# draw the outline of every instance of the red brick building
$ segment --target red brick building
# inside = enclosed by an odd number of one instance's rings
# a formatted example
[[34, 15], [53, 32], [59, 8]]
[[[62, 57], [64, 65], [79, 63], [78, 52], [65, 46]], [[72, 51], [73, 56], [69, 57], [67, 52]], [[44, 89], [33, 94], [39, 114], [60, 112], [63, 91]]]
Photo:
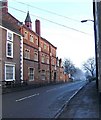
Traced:
[[[4, 23], [0, 26], [0, 29], [2, 29], [2, 42], [1, 46], [3, 46], [3, 49], [0, 51], [4, 51], [3, 52], [2, 56], [0, 53], [0, 56], [1, 60], [0, 60], [2, 67], [2, 80], [5, 80], [5, 75], [7, 75], [7, 71], [5, 74], [5, 63], [12, 63], [12, 71], [14, 68], [13, 75], [13, 80], [21, 82], [22, 81], [26, 82], [29, 84], [41, 84], [55, 82], [59, 82], [64, 81], [65, 77], [64, 76], [64, 70], [61, 64], [62, 64], [62, 60], [57, 58], [56, 57], [56, 52], [57, 48], [47, 40], [45, 38], [41, 37], [40, 22], [41, 21], [37, 20], [35, 22], [35, 33], [32, 29], [32, 24], [29, 12], [28, 12], [25, 20], [25, 24], [22, 23], [12, 16], [8, 11], [7, 1], [2, 3], [3, 9], [2, 11], [3, 15], [3, 19]], [[11, 30], [11, 34], [13, 39], [13, 47], [10, 46], [13, 51], [11, 54], [11, 58], [7, 56], [6, 44], [7, 40], [6, 36], [8, 35], [7, 31], [8, 29]], [[23, 35], [23, 39], [22, 37]]]
[[56, 81], [56, 77], [57, 73], [55, 69], [56, 69], [56, 52], [57, 48], [44, 38], [41, 37], [40, 28], [40, 21], [38, 20], [35, 21], [35, 28], [36, 32], [35, 33], [32, 29], [32, 24], [30, 16], [28, 11], [25, 21], [25, 26], [24, 24], [21, 28], [21, 32], [24, 36], [23, 42], [24, 62], [24, 68], [23, 70], [24, 80], [26, 80], [26, 82], [31, 83], [48, 83]]

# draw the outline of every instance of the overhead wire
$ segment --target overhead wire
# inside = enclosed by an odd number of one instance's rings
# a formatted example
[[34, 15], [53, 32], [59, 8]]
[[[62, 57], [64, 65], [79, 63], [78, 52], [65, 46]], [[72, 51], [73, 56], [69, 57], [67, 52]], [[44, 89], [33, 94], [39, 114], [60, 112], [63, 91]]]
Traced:
[[[36, 15], [32, 14], [29, 14], [35, 17], [37, 17], [44, 20], [52, 23], [58, 25], [62, 27], [64, 27], [68, 29], [74, 30], [74, 31], [78, 32], [89, 35], [93, 35], [88, 33], [87, 33], [74, 28], [70, 27], [67, 26], [56, 22], [50, 20]], [[23, 13], [27, 13], [24, 11], [10, 6], [8, 7], [10, 8]]]
[[73, 21], [81, 23], [80, 22], [80, 21], [66, 16], [59, 14], [55, 12], [51, 11], [41, 8], [31, 5], [30, 5], [26, 3], [20, 2], [16, 0], [12, 0], [14, 1], [21, 4], [34, 8], [48, 13], [53, 14], [57, 16], [65, 18]]

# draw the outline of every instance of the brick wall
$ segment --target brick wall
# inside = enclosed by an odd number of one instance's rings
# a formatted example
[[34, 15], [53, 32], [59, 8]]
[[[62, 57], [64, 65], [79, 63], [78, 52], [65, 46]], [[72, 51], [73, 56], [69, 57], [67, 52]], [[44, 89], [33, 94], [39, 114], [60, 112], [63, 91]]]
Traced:
[[18, 35], [14, 34], [13, 35], [13, 58], [8, 58], [6, 55], [6, 43], [7, 39], [6, 34], [7, 34], [7, 30], [3, 29], [2, 30], [2, 41], [3, 39], [2, 43], [3, 41], [2, 46], [3, 49], [2, 50], [2, 54], [3, 66], [3, 70], [2, 68], [3, 72], [3, 80], [5, 80], [5, 63], [10, 64], [8, 63], [15, 64], [15, 76], [16, 82], [20, 81], [20, 37]]

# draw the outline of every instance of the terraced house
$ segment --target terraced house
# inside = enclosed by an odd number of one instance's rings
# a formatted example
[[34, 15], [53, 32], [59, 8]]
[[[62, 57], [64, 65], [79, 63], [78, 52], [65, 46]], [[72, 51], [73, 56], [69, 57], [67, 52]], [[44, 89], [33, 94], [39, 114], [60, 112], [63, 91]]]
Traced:
[[62, 66], [62, 60], [57, 57], [56, 58], [56, 53], [57, 47], [56, 47], [51, 43], [47, 40], [45, 38], [41, 37], [40, 21], [38, 20], [35, 21], [35, 33], [32, 29], [32, 23], [30, 15], [29, 12], [29, 10], [25, 19], [25, 23], [24, 24], [22, 23], [9, 13], [8, 12], [8, 2], [7, 0], [2, 2], [2, 10], [1, 15], [2, 13], [2, 18], [3, 24], [1, 24], [0, 29], [2, 29], [2, 45], [1, 43], [3, 53], [2, 54], [0, 57], [2, 62], [3, 62], [2, 71], [2, 76], [1, 80], [4, 81], [12, 81], [15, 83], [19, 82], [17, 83], [25, 82], [29, 84], [42, 84], [47, 83], [64, 81], [64, 70]]
[[0, 26], [0, 49], [1, 47], [0, 54], [0, 75], [1, 73], [0, 78], [1, 76], [0, 81], [3, 81], [3, 84], [7, 84], [12, 82], [15, 83], [19, 83], [22, 79], [23, 81], [23, 70], [22, 72], [23, 64], [23, 39], [19, 30], [20, 27], [16, 24], [16, 23], [20, 22], [18, 20], [14, 18], [11, 14], [6, 11], [8, 11], [7, 4], [7, 3], [3, 2], [5, 3], [0, 3], [0, 4], [5, 5], [7, 6], [3, 7], [2, 11], [0, 11], [0, 15], [2, 19], [0, 21], [1, 21]]

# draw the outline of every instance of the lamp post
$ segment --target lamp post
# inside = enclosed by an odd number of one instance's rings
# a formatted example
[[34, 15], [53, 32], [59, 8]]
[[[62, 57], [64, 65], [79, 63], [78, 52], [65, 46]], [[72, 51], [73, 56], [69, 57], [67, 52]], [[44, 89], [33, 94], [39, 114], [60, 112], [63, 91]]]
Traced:
[[94, 22], [94, 20], [88, 19], [86, 20], [82, 20], [81, 22], [83, 23], [89, 21]]
[[98, 65], [97, 52], [97, 45], [96, 32], [96, 25], [94, 20], [88, 19], [86, 20], [82, 20], [81, 22], [83, 23], [89, 21], [93, 22], [94, 24], [94, 32], [95, 44], [95, 54], [96, 66], [96, 86], [98, 90]]

